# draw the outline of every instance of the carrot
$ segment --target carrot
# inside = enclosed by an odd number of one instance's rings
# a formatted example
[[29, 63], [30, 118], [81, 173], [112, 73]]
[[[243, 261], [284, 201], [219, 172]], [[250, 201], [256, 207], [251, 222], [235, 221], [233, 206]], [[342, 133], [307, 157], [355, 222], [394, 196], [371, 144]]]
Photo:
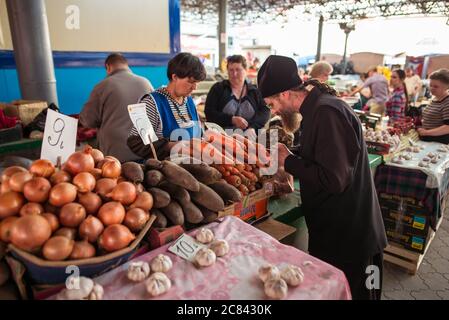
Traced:
[[234, 174], [239, 174], [240, 172], [237, 168], [233, 167], [232, 167], [230, 171], [232, 175], [233, 174], [236, 175]]
[[249, 192], [248, 188], [244, 185], [240, 185], [238, 188], [239, 190], [244, 196], [249, 194]]
[[235, 166], [239, 172], [243, 172], [241, 171], [245, 170], [246, 166], [245, 164], [236, 164]]
[[231, 175], [226, 177], [224, 177], [227, 182], [235, 187], [239, 187], [241, 184], [241, 180], [239, 176], [235, 175]]
[[244, 169], [244, 170], [249, 171], [253, 171], [253, 169], [251, 165], [247, 164], [245, 164]]
[[251, 184], [248, 188], [250, 192], [252, 192], [256, 191], [256, 188], [254, 184]]
[[191, 139], [191, 150], [192, 156], [200, 154], [202, 160], [207, 163], [215, 163], [219, 164], [224, 163], [234, 163], [233, 159], [230, 158], [224, 155], [211, 144], [208, 143], [199, 139]]
[[245, 159], [244, 158], [245, 149], [233, 138], [215, 131], [211, 130], [207, 130], [204, 135], [207, 142], [212, 143], [216, 148], [229, 155], [231, 154], [237, 158]]
[[253, 182], [257, 182], [258, 180], [257, 176], [254, 173], [246, 171], [244, 171], [241, 173], [251, 181]]

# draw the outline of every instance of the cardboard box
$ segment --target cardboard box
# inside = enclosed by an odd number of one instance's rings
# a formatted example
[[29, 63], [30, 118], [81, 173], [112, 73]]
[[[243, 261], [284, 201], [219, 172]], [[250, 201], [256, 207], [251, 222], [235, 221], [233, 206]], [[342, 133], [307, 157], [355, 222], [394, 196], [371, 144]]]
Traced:
[[428, 216], [409, 214], [402, 212], [394, 210], [388, 209], [386, 210], [382, 207], [382, 213], [384, 221], [392, 221], [402, 223], [404, 226], [415, 229], [417, 233], [421, 233], [425, 232], [430, 225], [430, 220]]
[[393, 230], [386, 230], [387, 239], [389, 243], [394, 243], [395, 245], [411, 251], [417, 252], [421, 254], [424, 253], [430, 234], [426, 237], [409, 235], [400, 233]]
[[283, 243], [290, 243], [292, 239], [288, 238], [294, 235], [297, 229], [296, 228], [278, 221], [272, 218], [268, 218], [261, 221], [257, 222], [253, 224], [254, 227], [270, 235], [277, 240]]
[[268, 187], [265, 187], [261, 189], [254, 192], [243, 198], [241, 202], [232, 204], [233, 205], [228, 206], [222, 211], [218, 212], [218, 218], [229, 215], [233, 215], [238, 217], [247, 222], [252, 222], [259, 219], [267, 214], [268, 199], [272, 194], [272, 188]]
[[16, 100], [9, 103], [5, 103], [0, 106], [7, 116], [11, 116], [18, 117], [22, 122], [24, 126], [28, 125], [29, 123], [33, 121], [36, 116], [43, 110], [47, 108], [48, 106], [46, 101], [30, 100]]
[[409, 223], [398, 220], [386, 218], [383, 218], [385, 229], [387, 230], [397, 232], [406, 235], [423, 237], [427, 237], [428, 233], [431, 228], [428, 224], [426, 225], [424, 220], [418, 216], [413, 222]]

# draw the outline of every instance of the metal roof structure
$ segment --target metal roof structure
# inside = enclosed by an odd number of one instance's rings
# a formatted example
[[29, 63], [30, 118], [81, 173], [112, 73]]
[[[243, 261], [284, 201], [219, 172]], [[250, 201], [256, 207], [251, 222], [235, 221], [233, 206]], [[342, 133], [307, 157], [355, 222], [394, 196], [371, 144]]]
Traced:
[[[398, 16], [423, 15], [442, 16], [449, 17], [449, 0], [331, 0], [327, 1], [323, 0], [286, 0], [282, 1], [270, 0], [228, 0], [228, 15], [231, 23], [246, 22], [250, 23], [257, 22], [264, 22], [278, 18], [285, 18], [292, 13], [296, 15], [313, 15], [317, 17], [322, 15], [325, 21], [344, 22], [359, 20], [368, 18]], [[186, 21], [192, 21], [200, 19], [212, 23], [218, 22], [218, 0], [181, 0], [182, 15], [182, 19]]]

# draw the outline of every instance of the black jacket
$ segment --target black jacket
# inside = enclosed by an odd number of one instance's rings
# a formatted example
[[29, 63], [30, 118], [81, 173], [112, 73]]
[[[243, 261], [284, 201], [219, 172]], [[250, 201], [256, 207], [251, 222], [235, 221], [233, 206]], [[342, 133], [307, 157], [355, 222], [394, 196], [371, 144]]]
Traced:
[[309, 249], [310, 253], [326, 261], [357, 261], [382, 252], [387, 242], [380, 208], [369, 164], [368, 155], [359, 119], [348, 105], [338, 97], [322, 93], [315, 87], [306, 98], [300, 109], [303, 119], [301, 124], [300, 147], [295, 151], [296, 155], [288, 156], [285, 163], [286, 171], [299, 178], [303, 207], [309, 232]]
[[[233, 127], [232, 120], [232, 115], [229, 115], [222, 112], [227, 103], [231, 100], [232, 92], [229, 80], [224, 80], [213, 85], [208, 94], [205, 105], [205, 113], [207, 121], [219, 124], [222, 128], [229, 128]], [[260, 129], [266, 124], [270, 116], [270, 111], [266, 106], [261, 94], [257, 87], [247, 82], [247, 95], [241, 100], [247, 99], [255, 109], [255, 116], [251, 119], [247, 119], [249, 128]]]

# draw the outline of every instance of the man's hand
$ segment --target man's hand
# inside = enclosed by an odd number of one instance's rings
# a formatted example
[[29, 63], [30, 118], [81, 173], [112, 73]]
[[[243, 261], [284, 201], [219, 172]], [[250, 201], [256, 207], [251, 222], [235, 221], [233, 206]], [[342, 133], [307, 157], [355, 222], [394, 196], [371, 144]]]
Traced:
[[278, 143], [277, 148], [278, 146], [278, 165], [281, 167], [283, 167], [285, 163], [285, 159], [290, 155], [292, 154], [288, 148], [283, 144], [282, 143]]
[[232, 124], [238, 128], [244, 130], [248, 127], [248, 123], [244, 118], [237, 116], [233, 116], [232, 119]]

